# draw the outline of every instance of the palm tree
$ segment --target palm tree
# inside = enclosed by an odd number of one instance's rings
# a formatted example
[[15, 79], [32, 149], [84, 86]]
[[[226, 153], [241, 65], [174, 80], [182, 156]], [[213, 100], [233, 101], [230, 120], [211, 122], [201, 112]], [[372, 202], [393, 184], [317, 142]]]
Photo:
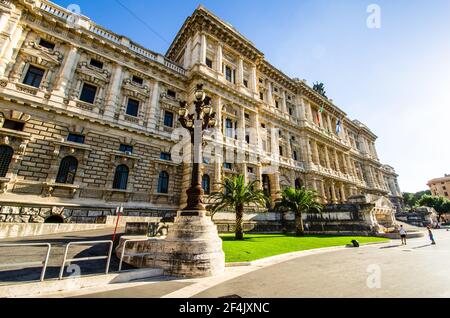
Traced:
[[212, 204], [214, 212], [227, 207], [231, 207], [234, 208], [236, 215], [235, 238], [237, 240], [243, 240], [243, 225], [244, 207], [252, 204], [263, 207], [265, 206], [268, 200], [263, 191], [256, 188], [257, 181], [250, 182], [249, 184], [245, 184], [244, 176], [240, 175], [232, 178], [225, 178], [222, 184], [223, 188], [223, 192], [216, 192], [212, 193], [209, 199]]
[[318, 201], [319, 196], [315, 190], [308, 190], [303, 187], [302, 189], [288, 188], [284, 189], [281, 193], [281, 198], [275, 202], [275, 211], [291, 211], [295, 213], [296, 227], [296, 236], [304, 236], [304, 228], [302, 214], [310, 211], [314, 211], [320, 212], [323, 207]]

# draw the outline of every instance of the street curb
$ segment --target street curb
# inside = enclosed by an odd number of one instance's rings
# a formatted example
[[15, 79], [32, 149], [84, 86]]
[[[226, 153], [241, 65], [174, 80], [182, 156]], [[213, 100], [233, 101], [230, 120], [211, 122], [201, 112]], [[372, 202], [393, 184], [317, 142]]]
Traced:
[[[332, 246], [334, 247], [329, 247], [313, 249], [299, 251], [282, 254], [272, 256], [248, 262], [233, 262], [224, 264], [227, 267], [237, 267], [250, 266], [267, 265], [272, 263], [276, 264], [283, 261], [302, 256], [313, 255], [335, 251], [344, 250], [348, 248], [353, 248], [349, 246]], [[385, 242], [371, 242], [362, 244], [361, 247], [379, 244], [385, 244], [390, 242], [390, 240]]]
[[61, 292], [72, 291], [87, 288], [104, 286], [110, 284], [119, 284], [141, 279], [154, 277], [163, 275], [163, 270], [159, 269], [139, 269], [120, 273], [115, 273], [99, 276], [92, 276], [73, 278], [69, 278], [61, 280], [52, 280], [41, 282], [37, 282], [4, 286], [0, 286], [0, 298], [20, 298], [44, 296], [50, 294]]

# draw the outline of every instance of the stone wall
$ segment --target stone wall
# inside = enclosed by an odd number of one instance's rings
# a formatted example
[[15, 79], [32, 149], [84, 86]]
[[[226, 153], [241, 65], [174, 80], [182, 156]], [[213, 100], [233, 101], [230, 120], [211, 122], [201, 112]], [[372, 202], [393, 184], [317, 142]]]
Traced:
[[[52, 216], [59, 217], [63, 223], [88, 224], [110, 224], [114, 222], [115, 208], [77, 207], [69, 207], [69, 208], [53, 206], [32, 206], [4, 205], [0, 207], [0, 222], [13, 223], [44, 223]], [[124, 220], [129, 217], [141, 219], [146, 218], [171, 220], [176, 214], [176, 210], [162, 210], [140, 209], [128, 209], [123, 211]]]

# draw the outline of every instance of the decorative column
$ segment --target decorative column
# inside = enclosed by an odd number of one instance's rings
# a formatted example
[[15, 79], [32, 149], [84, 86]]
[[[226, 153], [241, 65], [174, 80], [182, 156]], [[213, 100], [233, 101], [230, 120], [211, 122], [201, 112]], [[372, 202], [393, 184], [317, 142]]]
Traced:
[[24, 34], [25, 26], [20, 24], [17, 24], [14, 30], [8, 39], [11, 39], [5, 41], [3, 46], [0, 49], [0, 78], [5, 77], [5, 72], [8, 66], [13, 59], [14, 51], [19, 48], [19, 43], [21, 39]]
[[345, 192], [345, 188], [343, 183], [342, 182], [340, 186], [341, 196], [341, 200], [342, 202], [340, 203], [344, 204], [347, 201]]
[[314, 160], [315, 164], [319, 165], [320, 167], [321, 163], [320, 165], [320, 160], [318, 148], [317, 142], [314, 139], [312, 142], [314, 154]]
[[155, 81], [153, 85], [152, 92], [150, 108], [150, 113], [149, 122], [148, 124], [150, 129], [156, 130], [158, 125], [159, 117], [157, 116], [159, 112], [159, 99], [160, 95], [159, 88], [159, 82]]
[[286, 142], [287, 146], [287, 154], [289, 155], [285, 156], [291, 159], [293, 158], [292, 151], [291, 140], [291, 136], [289, 132], [289, 131], [286, 132], [287, 144]]
[[237, 80], [236, 82], [239, 87], [241, 87], [243, 86], [244, 70], [244, 62], [242, 56], [239, 56], [238, 60], [237, 75]]
[[67, 96], [67, 91], [68, 85], [72, 79], [74, 71], [76, 68], [78, 61], [80, 57], [79, 48], [74, 46], [70, 46], [66, 54], [65, 60], [60, 72], [58, 81], [56, 85], [55, 89], [58, 94], [62, 96]]
[[282, 93], [282, 112], [284, 113], [288, 113], [287, 108], [286, 93], [284, 90]]
[[329, 155], [328, 148], [325, 144], [325, 153], [326, 165], [328, 169], [331, 169], [331, 165]]
[[323, 201], [322, 203], [325, 204], [327, 203], [327, 196], [326, 196], [324, 180], [322, 178], [320, 181], [320, 186], [321, 194]]
[[[111, 81], [106, 96], [106, 103], [105, 116], [113, 118], [115, 113], [117, 113], [120, 108], [120, 96], [123, 78], [122, 80], [122, 66], [118, 64], [115, 64], [113, 69]], [[152, 108], [151, 105], [147, 117], [148, 121], [152, 119], [150, 112]]]
[[218, 43], [216, 51], [216, 71], [219, 73], [223, 75], [222, 67], [223, 61], [223, 48], [221, 43]]
[[272, 84], [273, 83], [269, 82], [268, 89], [268, 95], [267, 93], [268, 102], [269, 106], [274, 106], [274, 104], [272, 92], [273, 88], [272, 89]]
[[206, 36], [203, 32], [200, 36], [200, 64], [205, 65], [206, 63], [207, 44]]
[[332, 202], [333, 204], [337, 204], [338, 203], [336, 195], [335, 182], [333, 181], [331, 181], [331, 188]]
[[190, 69], [191, 65], [192, 57], [192, 37], [191, 37], [187, 40], [186, 47], [184, 57], [183, 65], [185, 69]]
[[260, 181], [258, 182], [257, 183], [257, 187], [259, 190], [263, 190], [262, 177], [262, 164], [260, 163], [259, 162], [256, 166], [256, 180]]
[[338, 158], [337, 151], [336, 149], [333, 149], [334, 160], [335, 160], [336, 171], [339, 172], [341, 171], [339, 162]]
[[255, 94], [258, 90], [258, 86], [257, 81], [258, 83], [257, 76], [257, 70], [256, 65], [252, 65], [251, 70], [251, 84], [251, 88]]

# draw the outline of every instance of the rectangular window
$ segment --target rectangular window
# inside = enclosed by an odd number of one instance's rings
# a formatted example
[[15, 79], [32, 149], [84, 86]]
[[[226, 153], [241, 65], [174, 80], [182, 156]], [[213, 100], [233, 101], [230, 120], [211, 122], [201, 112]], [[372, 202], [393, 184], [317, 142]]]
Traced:
[[164, 116], [164, 126], [169, 127], [173, 127], [173, 123], [174, 115], [172, 112], [165, 111]]
[[119, 151], [127, 153], [130, 153], [130, 155], [133, 151], [133, 146], [124, 144], [120, 144]]
[[226, 119], [226, 136], [230, 138], [233, 138], [233, 123], [231, 119]]
[[207, 58], [206, 59], [206, 65], [210, 68], [212, 69], [213, 67], [213, 63], [211, 59]]
[[280, 157], [281, 156], [283, 156], [283, 149], [280, 145], [279, 150]]
[[249, 173], [253, 173], [254, 172], [253, 167], [247, 167], [247, 172]]
[[295, 151], [293, 151], [293, 158], [296, 162], [298, 158], [297, 156], [297, 152]]
[[140, 77], [133, 75], [132, 77], [132, 81], [137, 84], [142, 85], [143, 85], [143, 79]]
[[67, 136], [67, 141], [72, 142], [83, 144], [84, 144], [85, 140], [85, 136], [79, 134], [69, 133], [68, 138]]
[[250, 115], [247, 113], [244, 114], [245, 118], [246, 119], [250, 119]]
[[232, 168], [232, 164], [230, 163], [224, 163], [223, 165], [225, 169], [227, 169], [231, 170]]
[[135, 100], [136, 99], [129, 98], [128, 101], [126, 112], [127, 115], [136, 117], [138, 116], [139, 108], [139, 101]]
[[167, 96], [171, 97], [172, 98], [176, 98], [176, 92], [172, 90], [168, 89], [170, 90], [167, 90]]
[[248, 80], [244, 79], [243, 81], [243, 85], [247, 88], [248, 88]]
[[100, 69], [103, 69], [104, 64], [102, 64], [104, 63], [100, 61], [95, 59], [91, 59], [90, 61], [90, 65]]
[[275, 106], [278, 110], [279, 106], [279, 102], [277, 101], [275, 101]]
[[40, 39], [39, 45], [48, 49], [53, 50], [54, 50], [55, 46], [55, 44], [43, 39]]
[[264, 96], [263, 92], [260, 92], [260, 100], [264, 100]]
[[82, 91], [80, 96], [80, 100], [87, 103], [94, 104], [97, 91], [97, 87], [86, 83], [84, 83], [83, 86]]
[[232, 82], [232, 69], [228, 66], [226, 66], [225, 69], [225, 76], [227, 81]]
[[30, 65], [27, 72], [23, 82], [24, 84], [35, 87], [35, 88], [39, 88], [45, 73], [45, 70], [34, 66]]
[[170, 161], [171, 159], [171, 155], [170, 153], [162, 152], [161, 151], [160, 158], [162, 160]]
[[293, 113], [292, 108], [289, 108], [289, 115], [291, 115], [292, 117]]
[[3, 128], [4, 128], [17, 131], [23, 131], [25, 124], [25, 123], [17, 121], [11, 120], [6, 119], [3, 124]]

